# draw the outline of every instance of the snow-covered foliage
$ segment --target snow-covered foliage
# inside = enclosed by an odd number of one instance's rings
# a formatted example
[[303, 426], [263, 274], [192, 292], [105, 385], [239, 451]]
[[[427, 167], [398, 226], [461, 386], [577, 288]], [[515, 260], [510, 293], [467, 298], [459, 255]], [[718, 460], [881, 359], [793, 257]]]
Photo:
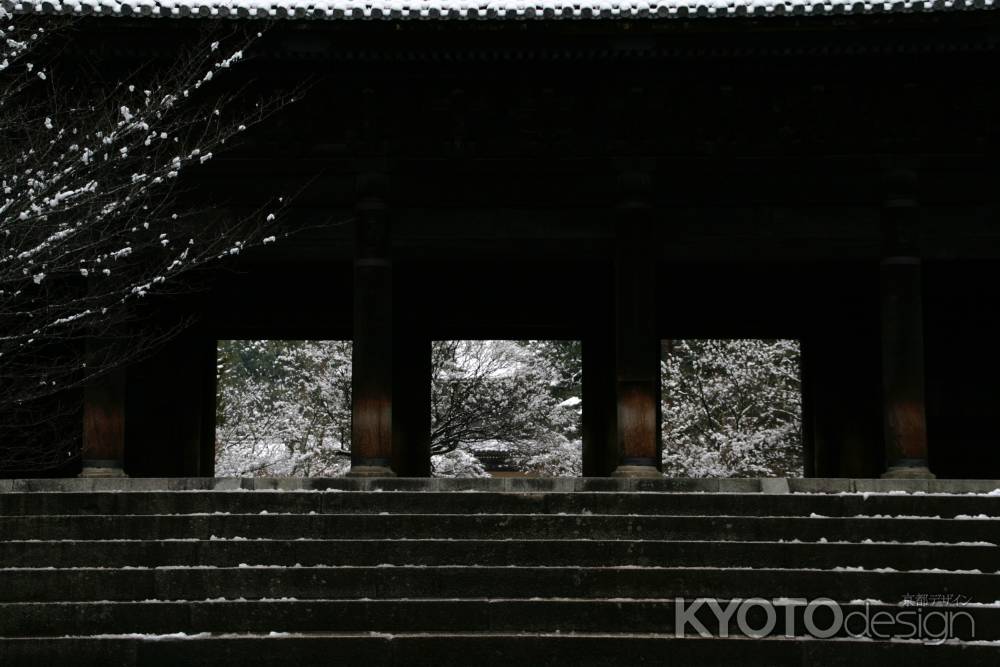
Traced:
[[236, 340], [219, 342], [216, 474], [222, 476], [337, 476], [348, 472], [350, 465], [351, 393], [351, 343], [341, 341], [287, 341]]
[[[473, 453], [480, 445], [503, 452], [510, 462], [533, 475], [579, 475], [581, 470], [579, 430], [580, 408], [579, 343], [556, 341], [435, 341], [432, 347], [432, 469], [436, 476], [473, 477], [488, 475], [482, 463]], [[333, 476], [349, 470], [351, 418], [350, 343], [335, 341], [220, 341], [216, 475]]]
[[579, 404], [580, 382], [579, 342], [566, 341], [452, 340], [435, 341], [432, 356], [433, 377], [431, 446], [434, 453], [443, 453], [459, 449], [474, 451], [481, 446], [504, 453], [512, 463], [528, 474], [580, 474], [579, 455], [575, 457], [577, 465], [557, 461], [556, 450], [581, 448], [579, 432], [580, 409]]
[[[485, 477], [484, 455], [498, 456], [525, 474], [549, 476], [579, 476], [582, 470], [580, 430], [582, 378], [579, 341], [451, 340], [432, 343], [432, 468], [435, 476]], [[678, 340], [666, 344], [663, 364], [663, 397], [664, 475], [681, 477], [798, 476], [802, 474], [798, 343], [790, 340]], [[220, 349], [217, 475], [340, 475], [350, 468], [350, 343], [331, 341], [222, 341]]]
[[522, 458], [522, 468], [528, 471], [542, 476], [565, 477], [576, 477], [582, 475], [582, 444], [580, 440], [571, 440], [559, 434], [553, 433], [550, 440], [537, 447], [527, 450]]
[[489, 475], [484, 466], [476, 456], [462, 449], [456, 449], [445, 453], [432, 455], [431, 460], [433, 475], [437, 477], [488, 477]]
[[80, 402], [66, 391], [143, 354], [178, 330], [152, 329], [141, 304], [155, 293], [179, 290], [179, 277], [213, 261], [234, 255], [272, 233], [262, 215], [233, 220], [206, 210], [179, 208], [175, 195], [181, 177], [205, 163], [246, 127], [268, 115], [282, 100], [248, 109], [222, 87], [226, 72], [238, 63], [249, 40], [233, 37], [238, 43], [205, 42], [179, 51], [176, 61], [166, 69], [149, 66], [121, 81], [108, 81], [59, 57], [62, 44], [72, 37], [72, 25], [7, 15], [0, 7], [0, 363], [4, 368], [0, 392], [0, 468], [53, 467], [74, 454], [74, 444], [32, 431], [31, 426], [52, 421], [55, 413], [76, 414]]
[[663, 467], [666, 476], [691, 477], [802, 476], [801, 425], [801, 398], [799, 368], [799, 346], [796, 340], [676, 340], [669, 343], [662, 365]]

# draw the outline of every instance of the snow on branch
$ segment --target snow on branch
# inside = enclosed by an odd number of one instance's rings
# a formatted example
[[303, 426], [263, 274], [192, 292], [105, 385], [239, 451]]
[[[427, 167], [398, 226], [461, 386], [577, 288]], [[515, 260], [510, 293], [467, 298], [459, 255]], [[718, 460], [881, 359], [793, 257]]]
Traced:
[[[239, 101], [243, 91], [226, 78], [260, 34], [245, 35], [231, 31], [220, 39], [194, 45], [164, 69], [150, 66], [117, 82], [71, 75], [59, 57], [58, 42], [72, 35], [73, 24], [4, 15], [0, 9], [0, 252], [0, 438], [6, 443], [0, 467], [45, 467], [66, 454], [65, 448], [19, 449], [9, 444], [45, 420], [36, 415], [41, 401], [63, 405], [68, 390], [144, 354], [177, 331], [149, 331], [141, 318], [142, 303], [155, 293], [185, 290], [184, 276], [197, 269], [283, 236], [274, 219], [287, 203], [281, 201], [252, 215], [235, 219], [212, 210], [181, 207], [185, 181], [249, 128], [269, 117], [293, 98], [283, 96], [249, 105]], [[69, 400], [65, 413], [79, 409]], [[103, 341], [97, 353], [93, 341]]]

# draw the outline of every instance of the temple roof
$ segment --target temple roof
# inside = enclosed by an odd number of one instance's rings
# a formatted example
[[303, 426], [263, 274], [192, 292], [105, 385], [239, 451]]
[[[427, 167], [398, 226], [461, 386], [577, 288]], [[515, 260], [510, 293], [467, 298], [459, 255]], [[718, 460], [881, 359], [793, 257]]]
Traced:
[[541, 19], [641, 19], [707, 17], [772, 16], [790, 15], [799, 16], [939, 12], [975, 9], [995, 9], [999, 0], [898, 0], [882, 2], [843, 0], [475, 0], [124, 0], [46, 0], [34, 3], [3, 0], [2, 6], [17, 13], [41, 14], [176, 17], [344, 19], [435, 19], [472, 20], [509, 19], [518, 20]]

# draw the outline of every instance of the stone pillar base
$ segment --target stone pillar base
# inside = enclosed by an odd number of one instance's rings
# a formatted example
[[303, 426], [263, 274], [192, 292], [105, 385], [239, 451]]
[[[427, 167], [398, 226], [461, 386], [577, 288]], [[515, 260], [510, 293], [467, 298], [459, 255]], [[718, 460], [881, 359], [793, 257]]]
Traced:
[[362, 477], [366, 478], [381, 477], [395, 477], [396, 475], [389, 466], [383, 466], [361, 465], [352, 467], [345, 477]]
[[662, 474], [655, 466], [639, 465], [619, 465], [612, 473], [612, 478], [662, 478]]
[[80, 478], [127, 478], [120, 461], [114, 460], [84, 460], [82, 469], [78, 476]]
[[895, 465], [888, 468], [886, 472], [881, 475], [882, 479], [935, 479], [936, 477], [928, 468], [926, 465]]

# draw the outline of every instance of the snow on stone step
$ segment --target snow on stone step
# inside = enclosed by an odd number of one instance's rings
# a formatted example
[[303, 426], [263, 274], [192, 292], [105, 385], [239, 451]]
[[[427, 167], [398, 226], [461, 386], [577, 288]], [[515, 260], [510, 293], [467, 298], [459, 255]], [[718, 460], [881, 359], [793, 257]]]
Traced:
[[350, 491], [332, 494], [307, 491], [230, 493], [217, 491], [108, 491], [92, 493], [66, 492], [50, 494], [35, 492], [0, 493], [0, 514], [12, 515], [117, 514], [157, 515], [226, 512], [239, 514], [258, 513], [376, 513], [382, 511], [433, 514], [485, 513], [610, 514], [808, 516], [813, 514], [825, 516], [970, 516], [982, 514], [1000, 517], [1000, 496], [888, 494], [828, 494], [642, 493], [490, 492], [462, 494], [443, 492], [400, 492], [375, 494]]
[[288, 18], [332, 20], [550, 20], [623, 19], [640, 20], [680, 18], [766, 17], [787, 15], [806, 16], [833, 14], [878, 14], [951, 11], [992, 8], [996, 0], [907, 0], [900, 2], [849, 2], [843, 0], [634, 0], [623, 2], [616, 0], [355, 0], [175, 0], [128, 0], [109, 2], [102, 0], [51, 0], [43, 3], [25, 2], [11, 3], [15, 11], [39, 14], [180, 17], [281, 19]]
[[891, 567], [900, 570], [932, 569], [943, 563], [956, 570], [1000, 568], [1000, 550], [992, 543], [876, 542], [870, 539], [861, 542], [733, 541], [538, 539], [385, 539], [377, 540], [355, 539], [335, 540], [307, 539], [281, 540], [235, 536], [228, 538], [212, 535], [208, 540], [190, 539], [162, 540], [0, 541], [0, 563], [10, 567], [134, 566], [165, 567], [179, 564], [226, 566], [248, 563], [267, 565], [376, 565], [381, 563], [439, 565], [483, 564], [488, 565], [670, 565], [746, 566], [786, 568], [832, 568], [836, 566]]
[[944, 591], [969, 601], [988, 602], [1000, 599], [1000, 577], [993, 573], [945, 572], [895, 572], [887, 568], [830, 570], [812, 569], [661, 567], [413, 566], [262, 567], [249, 565], [235, 568], [177, 567], [158, 569], [120, 568], [0, 569], [0, 601], [121, 600], [150, 599], [196, 599], [210, 597], [382, 598], [473, 597], [682, 597], [753, 597], [757, 596], [849, 599], [865, 597], [897, 601], [919, 591]]
[[[835, 481], [822, 493], [710, 493], [672, 488], [668, 494], [623, 487], [613, 480], [593, 481], [596, 490], [573, 492], [578, 479], [540, 486], [490, 483], [459, 494], [417, 489], [414, 480], [400, 480], [373, 494], [347, 482], [339, 490], [212, 491], [205, 481], [174, 480], [175, 492], [142, 480], [133, 480], [90, 494], [71, 483], [51, 494], [41, 484], [16, 490], [0, 481], [0, 664], [257, 664], [261, 662], [327, 664], [333, 654], [346, 664], [407, 664], [415, 654], [428, 665], [466, 665], [473, 654], [477, 664], [606, 664], [624, 654], [686, 664], [751, 664], [917, 664], [994, 665], [1000, 633], [1000, 494], [929, 495], [931, 486], [870, 493], [859, 480]], [[672, 635], [677, 613], [700, 603], [697, 616], [715, 636], [723, 630], [706, 601], [729, 605], [733, 598], [765, 597], [780, 606], [800, 598], [840, 600], [844, 612], [867, 610], [908, 613], [918, 592], [948, 594], [933, 610], [968, 614], [978, 630], [940, 648], [901, 642], [811, 638], [797, 616], [790, 638], [708, 640]]]
[[588, 666], [618, 664], [627, 655], [631, 665], [663, 665], [667, 655], [674, 665], [731, 665], [736, 655], [740, 665], [751, 666], [850, 664], [857, 667], [897, 665], [961, 665], [965, 667], [996, 666], [997, 642], [975, 642], [931, 646], [915, 642], [876, 642], [861, 640], [766, 639], [677, 637], [669, 633], [542, 633], [498, 632], [460, 633], [313, 633], [303, 634], [265, 633], [207, 636], [115, 635], [103, 637], [64, 637], [0, 640], [0, 654], [15, 664], [26, 664], [25, 658], [40, 660], [34, 664], [60, 662], [67, 655], [74, 656], [73, 665], [205, 665], [276, 664], [322, 665], [327, 664], [368, 664], [383, 665], [424, 664], [445, 667], [475, 665], [508, 667], [512, 664]]

